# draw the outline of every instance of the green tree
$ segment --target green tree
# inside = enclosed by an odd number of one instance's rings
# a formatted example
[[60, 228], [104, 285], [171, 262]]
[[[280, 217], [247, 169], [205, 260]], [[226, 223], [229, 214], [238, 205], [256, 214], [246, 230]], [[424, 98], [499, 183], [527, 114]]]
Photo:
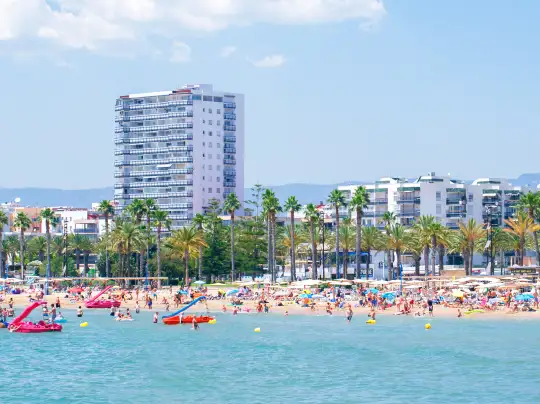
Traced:
[[530, 216], [523, 212], [518, 212], [515, 219], [511, 218], [504, 221], [507, 226], [504, 230], [514, 236], [519, 240], [519, 255], [518, 259], [519, 265], [524, 265], [524, 259], [526, 239], [527, 235], [534, 234], [540, 230], [540, 225], [536, 224]]
[[429, 272], [429, 255], [432, 243], [432, 234], [433, 226], [436, 222], [434, 217], [430, 215], [421, 215], [414, 226], [417, 230], [418, 237], [421, 239], [424, 246], [424, 250], [423, 252], [425, 276], [427, 276]]
[[471, 218], [466, 223], [458, 222], [459, 229], [455, 241], [457, 245], [454, 249], [460, 249], [464, 258], [465, 264], [465, 271], [467, 276], [471, 276], [473, 265], [473, 256], [478, 247], [480, 240], [485, 237], [485, 230], [481, 224], [477, 224], [475, 220]]
[[348, 265], [348, 255], [349, 251], [353, 248], [357, 240], [355, 227], [352, 224], [352, 219], [348, 217], [343, 220], [342, 226], [339, 228], [340, 234], [339, 241], [340, 239], [340, 246], [343, 252], [343, 267], [344, 279], [347, 275]]
[[356, 278], [360, 279], [361, 269], [361, 257], [362, 235], [362, 218], [363, 218], [365, 209], [368, 207], [370, 201], [369, 199], [369, 195], [365, 187], [359, 185], [356, 189], [353, 195], [349, 204], [349, 210], [355, 212], [356, 227], [355, 231], [356, 235], [356, 251], [355, 264]]
[[30, 239], [27, 244], [29, 255], [35, 257], [43, 263], [47, 249], [47, 239], [42, 236], [38, 236]]
[[0, 277], [4, 279], [6, 266], [6, 261], [4, 259], [3, 240], [4, 242], [3, 234], [4, 226], [8, 225], [9, 221], [8, 217], [3, 210], [0, 210]]
[[[339, 248], [340, 244], [339, 239], [339, 228], [340, 222], [339, 211], [340, 207], [345, 206], [346, 201], [342, 191], [338, 190], [339, 189], [335, 189], [331, 191], [328, 197], [328, 203], [332, 205], [335, 209], [336, 223], [335, 234], [336, 240], [335, 244], [336, 252], [335, 250], [336, 256], [336, 276], [339, 277]], [[344, 280], [346, 278], [346, 274], [344, 272], [343, 276]]]
[[123, 275], [131, 276], [131, 267], [129, 257], [131, 253], [140, 249], [140, 246], [144, 245], [144, 234], [142, 231], [140, 226], [128, 220], [116, 220], [115, 227], [111, 234], [111, 240], [113, 247], [119, 252], [119, 272]]
[[367, 252], [366, 273], [366, 279], [370, 278], [369, 277], [369, 267], [371, 260], [371, 252], [374, 250], [379, 250], [384, 248], [385, 241], [383, 236], [381, 232], [374, 226], [370, 226], [368, 227], [363, 227], [362, 244], [363, 242], [362, 248]]
[[24, 233], [27, 229], [31, 227], [31, 219], [23, 212], [18, 212], [15, 218], [14, 223], [14, 227], [19, 229], [20, 257], [21, 275], [21, 279], [24, 280], [24, 256], [25, 242]]
[[282, 210], [278, 199], [273, 191], [269, 189], [266, 189], [263, 195], [262, 200], [263, 200], [262, 205], [267, 218], [268, 240], [268, 267], [271, 273], [273, 284], [276, 280], [276, 230], [276, 214]]
[[[389, 237], [392, 226], [396, 225], [397, 218], [396, 213], [387, 211], [382, 215], [382, 221], [384, 225], [386, 237]], [[393, 270], [393, 253], [392, 249], [386, 248], [385, 252], [387, 259], [389, 272], [389, 279], [392, 280]]]
[[[40, 212], [40, 216], [41, 220], [45, 221], [46, 233], [46, 241], [47, 245], [46, 249], [47, 257], [47, 264], [46, 275], [48, 279], [51, 275], [51, 226], [55, 226], [59, 223], [59, 218], [53, 210], [49, 208], [45, 208]], [[45, 295], [49, 295], [48, 287], [48, 283], [47, 281], [45, 291]]]
[[152, 215], [154, 224], [157, 230], [156, 245], [157, 250], [156, 255], [157, 265], [158, 289], [161, 288], [161, 279], [159, 279], [161, 276], [161, 237], [163, 228], [170, 230], [171, 225], [171, 221], [168, 216], [168, 212], [161, 210], [157, 209], [154, 210]]
[[395, 224], [390, 227], [389, 232], [386, 240], [388, 249], [395, 251], [397, 263], [397, 270], [400, 271], [402, 270], [401, 266], [402, 262], [401, 260], [402, 254], [406, 249], [407, 241], [407, 232], [401, 224]]
[[[204, 232], [204, 225], [206, 220], [205, 216], [199, 213], [198, 213], [193, 217], [192, 222], [192, 224], [197, 227], [199, 231]], [[198, 262], [198, 280], [202, 279], [203, 259], [202, 245], [200, 248], [197, 260]]]
[[[104, 200], [99, 203], [98, 211], [104, 215], [105, 221], [105, 236], [107, 240], [109, 237], [109, 233], [110, 229], [109, 220], [113, 217], [115, 212], [113, 204], [108, 200]], [[110, 258], [109, 256], [108, 241], [105, 245], [106, 263], [105, 274], [106, 278], [111, 276], [110, 265]]]
[[296, 197], [291, 196], [285, 201], [284, 208], [285, 211], [289, 212], [290, 218], [290, 239], [292, 243], [290, 251], [291, 269], [291, 280], [296, 280], [296, 263], [295, 226], [295, 213], [301, 210], [301, 206]]
[[262, 195], [264, 191], [264, 187], [260, 184], [256, 184], [251, 188], [253, 200], [248, 200], [244, 203], [254, 206], [256, 210], [256, 217], [259, 217], [260, 211], [261, 205], [262, 207], [261, 201]]
[[229, 193], [224, 202], [224, 209], [230, 216], [231, 221], [230, 228], [231, 254], [231, 279], [234, 283], [235, 279], [235, 212], [241, 208], [241, 204], [237, 196], [234, 192]]
[[199, 246], [207, 247], [207, 245], [204, 240], [203, 235], [196, 227], [192, 226], [193, 227], [184, 227], [178, 230], [172, 232], [171, 237], [166, 240], [167, 248], [171, 251], [173, 256], [179, 256], [183, 258], [185, 267], [185, 281], [186, 285], [189, 284], [189, 260], [190, 256], [196, 256], [199, 251]]
[[[318, 264], [317, 257], [316, 228], [316, 226], [319, 221], [319, 213], [317, 209], [314, 204], [310, 203], [304, 207], [304, 216], [307, 221], [309, 226], [309, 230], [311, 241], [312, 267], [312, 279], [318, 279], [317, 262]], [[324, 275], [324, 262], [322, 270]]]
[[[540, 192], [528, 192], [520, 197], [518, 205], [518, 209], [521, 211], [526, 212], [531, 222], [534, 224], [540, 212]], [[537, 265], [540, 265], [540, 250], [538, 238], [538, 231], [533, 229], [532, 234], [534, 242], [534, 247], [536, 255], [536, 261]]]

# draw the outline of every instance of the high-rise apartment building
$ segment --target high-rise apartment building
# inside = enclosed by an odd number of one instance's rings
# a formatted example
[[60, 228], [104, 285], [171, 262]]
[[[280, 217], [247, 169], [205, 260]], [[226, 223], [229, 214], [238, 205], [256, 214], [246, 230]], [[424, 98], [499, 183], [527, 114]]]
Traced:
[[115, 152], [115, 198], [120, 212], [135, 199], [153, 198], [161, 209], [168, 212], [174, 229], [188, 224], [195, 213], [202, 213], [213, 198], [222, 201], [230, 193], [234, 191], [243, 202], [244, 172], [244, 95], [234, 93], [215, 91], [211, 85], [188, 85], [176, 90], [120, 96], [116, 101]]

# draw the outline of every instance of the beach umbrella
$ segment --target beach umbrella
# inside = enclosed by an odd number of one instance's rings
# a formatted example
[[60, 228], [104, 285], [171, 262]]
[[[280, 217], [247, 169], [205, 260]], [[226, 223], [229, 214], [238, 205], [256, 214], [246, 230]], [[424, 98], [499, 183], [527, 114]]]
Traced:
[[375, 288], [371, 288], [370, 291], [373, 293], [377, 294], [379, 291], [379, 290]]
[[206, 282], [199, 280], [197, 281], [195, 281], [194, 284], [201, 285], [202, 285]]
[[395, 293], [393, 292], [387, 292], [383, 294], [382, 297], [383, 298], [387, 299], [391, 299], [395, 298]]
[[313, 295], [312, 294], [308, 294], [304, 293], [298, 296], [301, 298], [312, 298]]
[[452, 293], [453, 296], [458, 298], [462, 298], [464, 296], [464, 292], [460, 290], [454, 290]]
[[77, 286], [78, 287], [73, 287], [67, 291], [70, 293], [82, 293], [83, 291], [83, 289], [82, 288]]
[[524, 294], [519, 294], [521, 295], [517, 295], [513, 298], [517, 301], [528, 301], [533, 299], [533, 297], [532, 296], [528, 296]]
[[232, 289], [234, 290], [230, 290], [226, 292], [226, 295], [229, 296], [235, 294], [237, 294], [239, 292], [238, 289]]

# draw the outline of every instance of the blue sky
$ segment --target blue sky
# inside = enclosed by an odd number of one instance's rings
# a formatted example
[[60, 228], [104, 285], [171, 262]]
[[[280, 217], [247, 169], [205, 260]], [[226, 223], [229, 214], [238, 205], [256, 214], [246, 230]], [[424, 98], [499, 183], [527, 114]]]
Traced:
[[294, 182], [331, 183], [349, 180], [370, 180], [387, 175], [412, 177], [430, 171], [470, 179], [482, 176], [515, 176], [527, 172], [539, 172], [536, 155], [540, 145], [539, 101], [540, 39], [540, 1], [362, 0], [21, 0], [0, 3], [0, 111], [1, 187], [54, 187], [70, 189], [109, 186], [113, 184], [113, 153], [114, 101], [119, 94], [173, 89], [187, 83], [213, 83], [217, 89], [246, 93], [246, 187], [260, 181], [268, 186]]

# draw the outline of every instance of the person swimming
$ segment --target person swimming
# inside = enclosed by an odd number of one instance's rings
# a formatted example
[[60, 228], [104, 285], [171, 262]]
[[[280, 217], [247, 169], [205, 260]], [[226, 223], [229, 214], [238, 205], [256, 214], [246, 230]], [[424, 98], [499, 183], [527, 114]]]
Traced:
[[192, 329], [196, 330], [197, 332], [199, 329], [199, 325], [197, 321], [195, 316], [194, 315], [192, 322]]
[[83, 316], [83, 311], [81, 306], [79, 306], [76, 313], [77, 317], [79, 317], [79, 318]]
[[158, 318], [159, 314], [160, 313], [156, 312], [153, 317], [153, 323], [158, 323]]

